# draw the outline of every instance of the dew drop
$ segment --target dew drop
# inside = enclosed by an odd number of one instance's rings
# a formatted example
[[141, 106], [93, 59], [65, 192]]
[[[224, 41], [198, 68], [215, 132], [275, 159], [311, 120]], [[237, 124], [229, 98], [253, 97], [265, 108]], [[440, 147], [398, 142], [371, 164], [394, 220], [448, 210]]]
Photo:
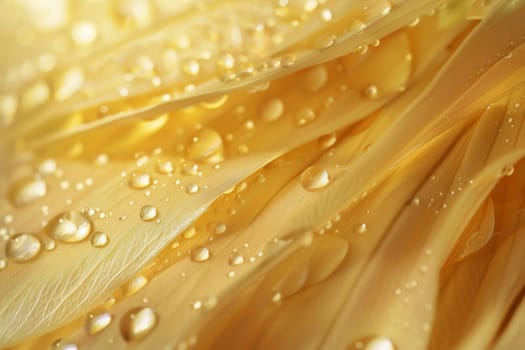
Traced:
[[88, 217], [85, 214], [74, 211], [64, 212], [56, 216], [50, 221], [46, 227], [47, 234], [52, 238], [62, 242], [72, 243], [81, 241], [87, 237], [91, 232], [92, 228], [92, 224]]
[[50, 158], [51, 159], [46, 159], [42, 161], [39, 165], [38, 169], [39, 173], [48, 175], [51, 174], [55, 173], [57, 170], [57, 164], [55, 160]]
[[182, 173], [185, 175], [198, 175], [199, 171], [199, 168], [197, 164], [193, 163], [186, 163], [182, 168]]
[[138, 275], [130, 280], [121, 287], [121, 292], [122, 290], [123, 295], [127, 297], [135, 294], [144, 287], [145, 287], [148, 282], [147, 278], [141, 275]]
[[10, 237], [5, 246], [5, 253], [8, 259], [14, 262], [21, 263], [34, 259], [41, 251], [42, 245], [40, 239], [36, 235], [28, 233], [21, 233]]
[[91, 237], [90, 241], [93, 247], [97, 248], [101, 248], [106, 246], [109, 242], [109, 239], [107, 235], [103, 232], [95, 232]]
[[188, 194], [196, 194], [199, 190], [199, 185], [194, 183], [190, 183], [192, 184], [188, 184], [185, 188], [185, 192]]
[[277, 98], [273, 98], [264, 102], [259, 108], [258, 112], [258, 116], [263, 120], [267, 122], [273, 122], [279, 119], [283, 115], [284, 111], [284, 105], [281, 99]]
[[5, 259], [1, 258], [0, 259], [0, 270], [2, 270], [6, 268], [7, 266], [7, 261]]
[[17, 97], [13, 94], [6, 94], [4, 95], [0, 95], [0, 125], [6, 126], [12, 123], [16, 114], [18, 107], [18, 101]]
[[145, 307], [147, 308], [136, 308], [129, 311], [124, 315], [121, 321], [120, 327], [122, 335], [126, 341], [133, 341], [142, 339], [151, 333], [157, 323], [157, 316], [153, 308]]
[[192, 76], [196, 76], [200, 71], [200, 65], [198, 61], [196, 60], [190, 60], [186, 62], [185, 62], [183, 66], [183, 71], [188, 75]]
[[321, 189], [327, 186], [330, 182], [330, 178], [328, 172], [323, 168], [315, 166], [307, 167], [301, 174], [300, 179], [302, 185], [305, 189], [309, 191], [313, 191]]
[[23, 205], [31, 202], [43, 197], [47, 194], [47, 186], [46, 182], [42, 179], [38, 178], [26, 178], [15, 183], [11, 190], [11, 197], [13, 202], [17, 205]]
[[514, 172], [514, 167], [513, 165], [509, 165], [504, 167], [503, 168], [501, 172], [501, 176], [511, 176]]
[[326, 149], [331, 147], [336, 143], [337, 139], [336, 135], [335, 133], [331, 133], [326, 135], [321, 136], [318, 138], [318, 142], [322, 149]]
[[97, 314], [90, 314], [87, 318], [84, 327], [87, 334], [92, 335], [99, 333], [110, 325], [113, 319], [112, 315], [108, 312], [104, 312]]
[[78, 346], [75, 344], [71, 342], [67, 341], [63, 339], [59, 339], [52, 343], [51, 347], [50, 345], [50, 350], [78, 350]]
[[89, 45], [94, 42], [98, 35], [98, 30], [95, 24], [91, 22], [87, 21], [81, 21], [74, 24], [71, 30], [71, 35], [75, 43], [79, 46]]
[[191, 260], [195, 262], [204, 262], [210, 259], [211, 254], [210, 253], [208, 249], [208, 248], [202, 246], [198, 246], [191, 251], [190, 256]]
[[379, 96], [379, 90], [377, 86], [375, 85], [371, 85], [365, 88], [364, 88], [362, 92], [364, 96], [370, 99], [377, 99]]
[[244, 256], [237, 253], [233, 253], [232, 256], [231, 254], [228, 261], [231, 266], [237, 266], [242, 264], [245, 262], [245, 258]]
[[312, 108], [304, 107], [306, 108], [302, 108], [296, 113], [295, 117], [295, 121], [296, 125], [301, 126], [303, 126], [312, 123], [316, 118], [317, 117], [315, 112]]
[[137, 189], [142, 189], [148, 187], [151, 183], [151, 178], [149, 174], [145, 173], [132, 173], [129, 179], [129, 183], [130, 187]]
[[323, 35], [317, 39], [316, 43], [316, 47], [321, 50], [324, 49], [328, 48], [334, 45], [336, 37], [333, 35]]
[[155, 219], [158, 215], [158, 211], [157, 211], [156, 207], [150, 205], [146, 205], [142, 207], [140, 211], [140, 216], [143, 221], [151, 221]]
[[187, 150], [187, 155], [190, 160], [198, 162], [217, 163], [223, 161], [223, 141], [221, 135], [212, 129], [203, 129], [196, 133], [192, 138]]
[[74, 95], [82, 86], [84, 82], [84, 71], [80, 68], [73, 68], [66, 71], [59, 75], [54, 81], [54, 96], [57, 101], [62, 101]]
[[317, 92], [323, 88], [326, 84], [328, 80], [328, 72], [325, 66], [320, 65], [315, 67], [314, 67], [305, 72], [303, 80], [306, 88], [309, 92], [313, 93]]
[[287, 55], [283, 57], [282, 57], [280, 61], [281, 66], [284, 67], [289, 67], [295, 64], [296, 63], [296, 59], [295, 56], [291, 55]]
[[168, 175], [169, 174], [173, 173], [175, 169], [173, 163], [169, 160], [162, 160], [158, 162], [156, 166], [156, 169], [159, 173]]
[[372, 338], [371, 340], [367, 342], [365, 347], [364, 350], [395, 350], [395, 348], [391, 340], [385, 337], [379, 336]]

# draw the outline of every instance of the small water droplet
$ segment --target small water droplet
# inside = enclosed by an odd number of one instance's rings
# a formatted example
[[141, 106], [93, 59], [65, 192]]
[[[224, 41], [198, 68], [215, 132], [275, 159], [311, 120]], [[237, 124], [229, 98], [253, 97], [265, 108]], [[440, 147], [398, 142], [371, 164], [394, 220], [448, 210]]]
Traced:
[[84, 72], [82, 68], [76, 67], [78, 68], [72, 68], [64, 72], [56, 77], [54, 81], [54, 96], [56, 100], [61, 101], [65, 100], [74, 95], [82, 86], [84, 82]]
[[298, 110], [295, 116], [295, 121], [297, 126], [303, 126], [311, 123], [314, 122], [317, 116], [315, 112], [312, 108], [306, 107], [299, 110]]
[[262, 103], [258, 111], [258, 116], [263, 120], [267, 122], [273, 122], [279, 119], [283, 115], [284, 111], [284, 106], [283, 101], [279, 98], [272, 98]]
[[295, 64], [296, 62], [296, 57], [292, 55], [287, 55], [283, 57], [282, 57], [280, 61], [281, 66], [284, 67], [289, 67]]
[[280, 303], [282, 299], [282, 294], [279, 292], [274, 292], [271, 298], [271, 302], [275, 304]]
[[78, 350], [78, 346], [75, 344], [69, 341], [63, 339], [59, 339], [57, 340], [51, 344], [50, 349], [51, 350]]
[[46, 182], [42, 179], [38, 178], [27, 178], [21, 180], [14, 184], [11, 190], [11, 197], [13, 202], [17, 205], [23, 205], [31, 202], [43, 197], [47, 194], [47, 186]]
[[312, 68], [305, 72], [304, 79], [305, 86], [308, 91], [312, 93], [318, 92], [320, 90], [325, 86], [328, 80], [328, 72], [325, 66], [319, 65]]
[[198, 61], [193, 59], [188, 61], [183, 64], [183, 70], [187, 75], [192, 76], [196, 76], [200, 71], [200, 65]]
[[202, 246], [198, 246], [191, 251], [190, 257], [192, 261], [197, 262], [204, 262], [210, 259], [211, 255], [208, 249], [208, 248]]
[[138, 275], [130, 280], [121, 287], [121, 290], [124, 296], [128, 297], [136, 293], [144, 287], [148, 283], [148, 279], [142, 275]]
[[93, 247], [98, 248], [104, 247], [109, 243], [109, 239], [107, 235], [103, 232], [95, 232], [91, 237], [90, 241]]
[[317, 39], [316, 43], [316, 47], [321, 50], [324, 49], [328, 48], [334, 45], [336, 37], [334, 36], [336, 35], [323, 35]]
[[36, 235], [28, 233], [21, 233], [10, 237], [5, 246], [5, 253], [8, 259], [15, 262], [20, 263], [28, 261], [34, 259], [41, 251], [42, 245], [40, 239]]
[[186, 185], [185, 192], [188, 194], [196, 194], [199, 190], [199, 185], [194, 183], [193, 183]]
[[144, 308], [136, 308], [129, 311], [124, 315], [121, 321], [120, 327], [122, 335], [126, 341], [133, 341], [142, 339], [151, 333], [157, 323], [157, 316], [153, 308], [146, 307]]
[[156, 169], [159, 173], [168, 175], [169, 174], [173, 173], [175, 169], [173, 163], [169, 160], [162, 160], [157, 163]]
[[190, 160], [198, 162], [215, 163], [221, 162], [223, 159], [223, 141], [221, 135], [214, 130], [206, 128], [201, 130], [193, 136], [187, 150], [187, 155]]
[[70, 243], [82, 241], [91, 233], [92, 227], [92, 223], [86, 215], [82, 213], [74, 211], [64, 212], [54, 217], [48, 224], [45, 230], [50, 237], [59, 241]]
[[362, 223], [357, 226], [356, 231], [358, 234], [362, 234], [366, 233], [367, 229], [367, 227], [366, 223]]
[[504, 167], [503, 168], [501, 172], [501, 176], [511, 176], [514, 172], [514, 166], [512, 165], [508, 165]]
[[132, 173], [129, 179], [129, 183], [130, 187], [137, 189], [142, 189], [148, 187], [151, 183], [151, 178], [149, 174], [145, 173]]
[[391, 340], [385, 337], [378, 336], [373, 338], [367, 342], [365, 347], [364, 350], [395, 350], [395, 348]]
[[228, 261], [231, 266], [236, 266], [241, 265], [245, 262], [245, 258], [244, 256], [237, 253], [232, 253], [234, 254], [231, 254]]
[[156, 207], [150, 205], [146, 205], [142, 207], [140, 211], [140, 216], [143, 221], [150, 221], [154, 220], [157, 217], [158, 213]]
[[71, 30], [71, 34], [74, 41], [78, 46], [83, 46], [88, 45], [94, 42], [98, 35], [98, 30], [95, 24], [91, 22], [87, 21], [81, 21], [74, 24]]
[[6, 268], [7, 266], [7, 261], [5, 259], [1, 258], [0, 259], [0, 270], [2, 270]]
[[323, 168], [315, 166], [307, 167], [301, 174], [300, 179], [302, 185], [305, 189], [309, 191], [313, 191], [321, 189], [327, 186], [330, 182], [330, 178], [328, 172]]
[[367, 87], [362, 91], [362, 92], [364, 96], [370, 99], [375, 99], [379, 97], [379, 90], [377, 86], [375, 85], [371, 85]]
[[97, 314], [90, 314], [87, 318], [84, 326], [87, 334], [92, 335], [99, 333], [110, 325], [113, 319], [112, 315], [108, 312], [104, 312]]

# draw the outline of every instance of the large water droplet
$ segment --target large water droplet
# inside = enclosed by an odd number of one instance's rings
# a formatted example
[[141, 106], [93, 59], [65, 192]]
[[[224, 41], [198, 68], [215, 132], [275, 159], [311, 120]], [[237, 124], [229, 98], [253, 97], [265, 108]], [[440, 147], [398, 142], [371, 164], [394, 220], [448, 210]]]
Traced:
[[38, 199], [46, 195], [47, 191], [47, 186], [46, 182], [42, 179], [38, 178], [26, 178], [15, 183], [11, 190], [11, 197], [13, 202], [17, 205], [23, 205], [29, 203]]
[[92, 228], [92, 224], [88, 217], [85, 214], [74, 211], [64, 212], [54, 217], [48, 224], [45, 229], [48, 235], [54, 239], [63, 242], [72, 243], [84, 240], [91, 232]]
[[105, 312], [97, 314], [90, 314], [87, 318], [85, 324], [85, 329], [88, 334], [91, 335], [97, 334], [106, 328], [111, 324], [113, 317], [109, 312]]
[[52, 350], [78, 350], [78, 346], [75, 344], [69, 341], [63, 339], [59, 339], [52, 343], [49, 349]]
[[258, 114], [261, 119], [267, 122], [273, 122], [279, 119], [283, 115], [284, 111], [284, 105], [281, 99], [277, 98], [273, 98], [266, 101], [259, 107]]
[[137, 340], [142, 339], [148, 335], [154, 328], [157, 322], [157, 316], [153, 308], [137, 308], [129, 311], [122, 318], [120, 326], [122, 335], [126, 341], [133, 341]]
[[302, 173], [300, 177], [301, 184], [306, 190], [311, 191], [318, 190], [323, 188], [327, 186], [330, 182], [330, 178], [328, 172], [323, 168], [315, 166], [312, 166], [305, 169]]
[[328, 72], [325, 66], [320, 65], [310, 69], [306, 72], [304, 76], [304, 80], [305, 86], [307, 90], [313, 93], [317, 92], [323, 88], [326, 84], [328, 80]]
[[219, 133], [211, 129], [203, 129], [194, 135], [188, 147], [187, 153], [188, 159], [199, 162], [216, 163], [223, 160], [223, 140]]
[[5, 253], [8, 259], [20, 263], [28, 261], [36, 257], [41, 251], [42, 245], [40, 239], [36, 235], [28, 233], [21, 233], [10, 237], [5, 246]]

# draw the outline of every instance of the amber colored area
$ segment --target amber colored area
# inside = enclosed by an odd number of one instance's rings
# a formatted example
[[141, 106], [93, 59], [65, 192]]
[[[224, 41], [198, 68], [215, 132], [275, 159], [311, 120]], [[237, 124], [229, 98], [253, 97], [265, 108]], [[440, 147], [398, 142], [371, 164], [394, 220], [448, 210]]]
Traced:
[[0, 6], [0, 348], [17, 350], [192, 349], [503, 350], [525, 349], [525, 55], [525, 0], [180, 0], [3, 0]]

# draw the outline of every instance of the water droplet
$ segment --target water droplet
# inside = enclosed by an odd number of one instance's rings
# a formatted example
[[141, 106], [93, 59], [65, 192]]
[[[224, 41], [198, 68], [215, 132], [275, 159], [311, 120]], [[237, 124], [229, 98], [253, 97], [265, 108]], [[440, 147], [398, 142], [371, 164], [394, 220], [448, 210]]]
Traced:
[[51, 347], [50, 345], [50, 350], [78, 350], [78, 346], [75, 344], [66, 340], [62, 339], [59, 339], [52, 343]]
[[92, 335], [96, 334], [100, 332], [106, 328], [111, 324], [113, 317], [109, 312], [105, 312], [97, 314], [90, 314], [87, 318], [84, 326], [87, 334]]
[[323, 88], [326, 84], [328, 80], [328, 72], [325, 66], [320, 65], [315, 67], [314, 67], [305, 72], [304, 79], [305, 86], [308, 91], [313, 93], [317, 92]]
[[50, 94], [50, 89], [47, 83], [43, 81], [35, 83], [24, 90], [21, 97], [21, 101], [20, 105], [22, 110], [29, 110], [39, 106], [43, 104], [49, 100]]
[[207, 247], [199, 246], [192, 250], [190, 256], [192, 261], [197, 262], [204, 262], [210, 259], [211, 254], [210, 253]]
[[364, 349], [365, 350], [395, 350], [395, 348], [391, 340], [385, 337], [377, 336], [368, 341]]
[[267, 122], [273, 122], [279, 119], [283, 115], [284, 111], [284, 105], [281, 99], [277, 98], [272, 98], [262, 103], [262, 104], [259, 108], [258, 112], [258, 116], [263, 120]]
[[208, 228], [210, 232], [217, 234], [222, 234], [226, 232], [227, 230], [227, 226], [225, 223], [221, 222], [211, 222], [208, 224]]
[[356, 231], [358, 234], [362, 234], [366, 233], [367, 229], [367, 227], [366, 223], [362, 223], [357, 226]]
[[151, 183], [151, 178], [149, 174], [145, 173], [132, 173], [130, 177], [129, 182], [130, 187], [137, 189], [142, 189], [148, 187]]
[[158, 211], [157, 211], [156, 207], [150, 205], [146, 205], [142, 207], [140, 211], [140, 216], [143, 221], [151, 221], [155, 219], [158, 215]]
[[503, 168], [501, 172], [501, 176], [511, 176], [514, 172], [514, 166], [512, 165], [508, 165], [504, 167]]
[[88, 45], [94, 42], [98, 35], [98, 30], [95, 24], [91, 22], [87, 21], [81, 21], [74, 24], [71, 30], [71, 34], [74, 41], [78, 46]]
[[128, 297], [136, 293], [144, 287], [148, 283], [148, 279], [142, 275], [138, 275], [130, 280], [121, 287], [121, 290], [124, 296]]
[[303, 126], [312, 123], [316, 118], [317, 117], [315, 112], [312, 108], [304, 107], [306, 108], [302, 108], [296, 113], [295, 118], [296, 125], [301, 126]]
[[185, 192], [188, 194], [196, 194], [199, 190], [199, 185], [194, 183], [193, 183], [186, 185]]
[[145, 307], [147, 308], [136, 308], [129, 311], [124, 315], [121, 321], [120, 327], [122, 335], [126, 341], [133, 341], [137, 340], [142, 339], [148, 335], [154, 328], [157, 323], [157, 316], [153, 308]]
[[92, 224], [88, 217], [82, 213], [73, 211], [69, 212], [64, 212], [56, 216], [50, 221], [46, 227], [47, 234], [52, 238], [62, 242], [72, 243], [81, 241], [87, 237], [91, 232], [92, 228]]
[[337, 139], [336, 134], [334, 133], [329, 133], [331, 134], [324, 135], [318, 138], [318, 142], [322, 149], [326, 149], [331, 147], [336, 143]]
[[335, 39], [336, 39], [335, 35], [323, 35], [317, 39], [316, 43], [316, 47], [321, 50], [324, 49], [331, 47], [335, 43]]
[[295, 56], [291, 55], [287, 55], [283, 57], [282, 57], [280, 61], [281, 66], [284, 67], [289, 67], [295, 64], [296, 63], [296, 59]]
[[328, 172], [323, 168], [321, 168], [316, 166], [312, 166], [307, 168], [301, 173], [300, 180], [302, 185], [306, 190], [311, 191], [321, 189], [327, 186], [330, 182], [330, 178]]
[[204, 101], [200, 104], [205, 108], [208, 109], [216, 109], [221, 107], [225, 104], [228, 99], [228, 95], [224, 95], [217, 97], [212, 100]]
[[182, 169], [182, 173], [185, 175], [198, 175], [199, 171], [199, 168], [197, 164], [193, 163], [185, 163]]
[[379, 90], [377, 86], [375, 85], [371, 85], [367, 87], [362, 91], [362, 92], [364, 96], [370, 99], [375, 99], [379, 97]]
[[188, 61], [183, 64], [183, 71], [188, 75], [192, 76], [196, 76], [200, 71], [200, 65], [198, 61], [193, 59]]
[[47, 194], [47, 186], [46, 182], [42, 179], [38, 178], [27, 178], [21, 180], [14, 184], [11, 190], [11, 194], [12, 200], [16, 205], [23, 205], [31, 202], [43, 197]]
[[168, 175], [169, 174], [173, 173], [175, 169], [173, 163], [169, 160], [160, 160], [162, 161], [158, 161], [156, 168], [159, 173]]
[[37, 236], [33, 234], [27, 233], [21, 233], [10, 237], [5, 246], [5, 253], [8, 259], [15, 262], [20, 263], [28, 261], [34, 259], [41, 251], [41, 242]]
[[0, 95], [0, 124], [5, 126], [10, 125], [13, 121], [17, 111], [18, 107], [18, 101], [17, 97], [13, 94], [6, 94], [4, 95]]
[[231, 266], [237, 266], [242, 264], [245, 262], [245, 258], [244, 256], [237, 253], [234, 253], [229, 257], [229, 261], [228, 261]]
[[93, 247], [98, 248], [104, 247], [109, 243], [109, 239], [107, 235], [103, 232], [95, 232], [91, 237], [90, 241]]
[[54, 89], [54, 96], [56, 100], [61, 101], [66, 99], [74, 95], [82, 86], [84, 82], [84, 72], [82, 68], [73, 68], [64, 72], [56, 77], [53, 83]]
[[333, 16], [332, 11], [329, 9], [323, 9], [321, 12], [321, 17], [323, 21], [328, 22], [332, 20]]
[[200, 300], [196, 300], [194, 301], [193, 301], [191, 305], [192, 309], [197, 310], [201, 309], [202, 305], [202, 302]]
[[274, 292], [271, 298], [271, 302], [275, 304], [280, 303], [282, 299], [282, 294], [279, 292]]
[[38, 169], [39, 173], [48, 175], [51, 174], [55, 173], [57, 170], [57, 164], [55, 160], [53, 159], [45, 159], [39, 164]]
[[189, 159], [198, 162], [217, 163], [223, 160], [223, 141], [221, 135], [212, 129], [203, 129], [196, 133], [192, 138], [187, 150], [187, 155]]
[[417, 197], [415, 197], [411, 200], [410, 205], [414, 207], [418, 207], [420, 204], [420, 199]]

